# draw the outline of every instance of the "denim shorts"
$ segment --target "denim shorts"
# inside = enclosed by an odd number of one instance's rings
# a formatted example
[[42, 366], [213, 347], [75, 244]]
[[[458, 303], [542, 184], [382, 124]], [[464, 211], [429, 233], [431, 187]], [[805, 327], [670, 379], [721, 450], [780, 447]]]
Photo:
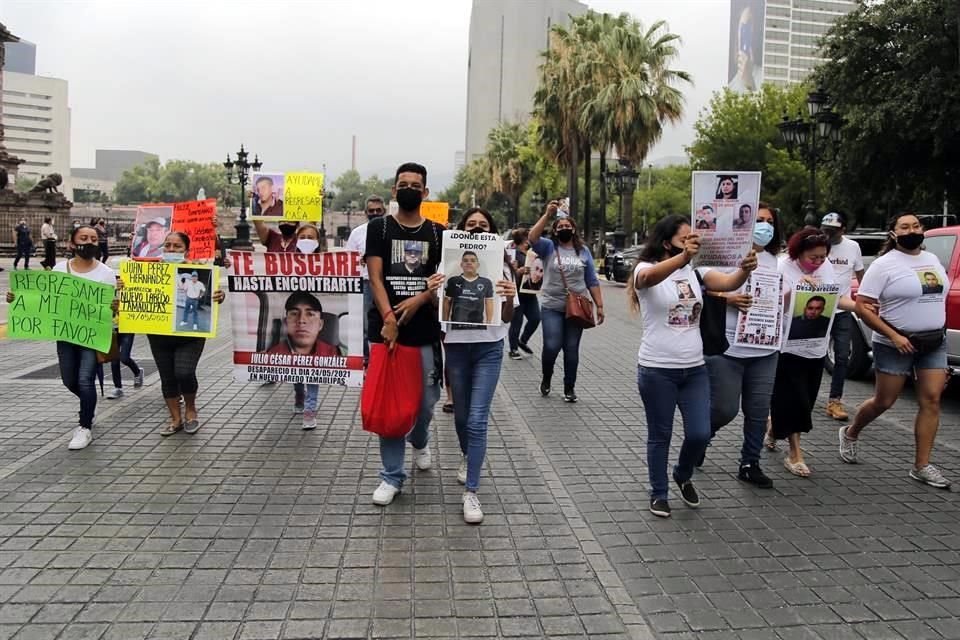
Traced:
[[924, 354], [902, 354], [896, 348], [874, 341], [873, 348], [874, 367], [877, 372], [898, 376], [910, 376], [914, 370], [929, 369], [947, 369], [947, 345], [945, 339], [943, 343], [937, 350]]

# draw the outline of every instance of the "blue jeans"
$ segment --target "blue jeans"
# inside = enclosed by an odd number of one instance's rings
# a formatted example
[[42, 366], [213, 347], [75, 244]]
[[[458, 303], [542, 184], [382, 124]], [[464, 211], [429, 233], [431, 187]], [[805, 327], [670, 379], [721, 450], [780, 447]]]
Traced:
[[844, 384], [847, 373], [851, 344], [852, 332], [854, 328], [854, 321], [850, 312], [843, 312], [835, 315], [831, 331], [831, 336], [833, 340], [834, 364], [831, 383], [830, 399], [839, 399], [843, 397]]
[[779, 354], [775, 352], [765, 356], [753, 358], [736, 358], [723, 355], [707, 356], [706, 363], [710, 379], [711, 425], [711, 436], [735, 419], [741, 407], [744, 415], [743, 436], [740, 465], [759, 463], [773, 388]]
[[133, 360], [131, 355], [135, 334], [118, 333], [119, 358], [112, 361], [111, 366], [113, 382], [115, 388], [122, 388], [122, 376], [121, 365], [127, 365], [135, 375], [139, 375], [141, 370], [137, 363]]
[[465, 486], [468, 491], [476, 491], [479, 485], [480, 472], [484, 461], [487, 443], [488, 421], [491, 405], [500, 374], [503, 357], [503, 339], [496, 342], [466, 343], [447, 343], [445, 347], [447, 359], [446, 366], [454, 402], [454, 420], [461, 451], [467, 458], [467, 478]]
[[184, 310], [183, 323], [190, 324], [189, 319], [193, 315], [193, 324], [198, 324], [198, 315], [199, 299], [191, 298], [187, 297], [185, 303]]
[[318, 403], [319, 384], [304, 384], [304, 408], [304, 412], [311, 412], [315, 413], [317, 409]]
[[695, 465], [703, 455], [710, 439], [710, 383], [706, 366], [702, 365], [696, 367], [681, 369], [638, 367], [638, 386], [644, 406], [647, 422], [647, 460], [652, 499], [667, 499], [668, 493], [667, 465], [675, 411], [678, 406], [683, 419], [684, 437], [677, 463], [673, 471], [674, 480], [681, 483], [688, 481], [692, 477]]
[[97, 372], [99, 368], [95, 350], [65, 342], [57, 341], [57, 352], [61, 377], [63, 385], [80, 399], [80, 405], [79, 426], [91, 429], [97, 402], [96, 383]]
[[429, 427], [433, 417], [434, 407], [440, 396], [440, 382], [443, 372], [436, 370], [433, 345], [420, 346], [423, 375], [423, 392], [417, 419], [412, 430], [406, 437], [396, 438], [388, 438], [380, 437], [380, 451], [382, 468], [379, 474], [381, 479], [400, 489], [407, 476], [404, 466], [406, 442], [408, 441], [415, 449], [425, 449], [429, 442]]
[[[515, 309], [508, 334], [510, 351], [516, 352], [519, 343], [526, 344], [539, 327], [541, 320], [541, 311], [539, 301], [536, 295], [522, 294], [518, 295], [519, 307]], [[526, 326], [521, 334], [524, 318], [526, 318]]]
[[542, 312], [543, 342], [542, 363], [542, 370], [545, 377], [553, 375], [555, 363], [561, 349], [563, 350], [564, 376], [564, 387], [575, 387], [579, 360], [579, 347], [583, 329], [566, 320], [565, 311], [557, 311], [543, 307]]

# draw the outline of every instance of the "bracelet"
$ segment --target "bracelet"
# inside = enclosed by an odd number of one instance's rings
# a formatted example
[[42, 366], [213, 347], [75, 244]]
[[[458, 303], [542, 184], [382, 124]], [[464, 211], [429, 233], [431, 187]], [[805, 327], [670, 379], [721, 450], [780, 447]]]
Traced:
[[391, 316], [395, 316], [393, 309], [389, 309], [386, 314], [382, 314], [382, 320], [385, 321]]

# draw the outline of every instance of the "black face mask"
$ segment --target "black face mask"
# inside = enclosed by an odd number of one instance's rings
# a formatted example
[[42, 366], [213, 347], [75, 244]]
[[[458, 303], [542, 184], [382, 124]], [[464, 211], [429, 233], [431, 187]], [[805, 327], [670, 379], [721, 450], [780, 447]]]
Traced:
[[297, 225], [289, 224], [282, 224], [278, 225], [280, 232], [283, 237], [289, 237], [295, 234], [297, 229]]
[[903, 235], [897, 235], [896, 240], [897, 244], [904, 249], [910, 251], [917, 249], [923, 244], [924, 237], [924, 233], [911, 233]]
[[74, 251], [75, 255], [83, 259], [88, 260], [99, 258], [99, 247], [95, 244], [90, 244], [85, 244], [77, 245]]
[[669, 257], [674, 257], [684, 252], [684, 248], [671, 244], [667, 250], [666, 250]]
[[480, 226], [467, 230], [467, 233], [474, 235], [482, 233], [484, 233], [484, 231]]
[[367, 216], [368, 221], [372, 221], [378, 218], [383, 216], [385, 214], [379, 213], [368, 213]]
[[556, 236], [559, 241], [563, 243], [569, 242], [573, 239], [574, 235], [573, 229], [567, 228], [556, 230]]
[[416, 211], [422, 202], [423, 192], [410, 188], [397, 189], [396, 198], [397, 202], [400, 208], [409, 212]]

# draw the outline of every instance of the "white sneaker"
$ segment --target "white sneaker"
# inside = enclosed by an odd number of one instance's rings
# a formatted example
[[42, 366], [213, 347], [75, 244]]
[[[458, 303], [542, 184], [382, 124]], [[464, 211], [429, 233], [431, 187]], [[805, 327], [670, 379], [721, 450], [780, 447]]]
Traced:
[[413, 456], [415, 465], [419, 470], [424, 471], [431, 469], [432, 465], [432, 458], [429, 450], [429, 446], [422, 449], [413, 448]]
[[86, 448], [92, 441], [92, 433], [91, 429], [78, 426], [74, 432], [73, 436], [68, 446], [68, 450], [80, 450]]
[[316, 420], [316, 412], [310, 411], [303, 411], [302, 418], [302, 430], [311, 430], [315, 429], [317, 425]]
[[461, 456], [461, 461], [457, 471], [457, 481], [461, 484], [465, 485], [467, 478], [467, 461], [466, 456]]
[[123, 393], [123, 389], [121, 388], [114, 387], [111, 392], [106, 395], [107, 399], [115, 399], [122, 398], [124, 394]]
[[839, 428], [839, 455], [842, 461], [851, 464], [856, 464], [858, 455], [858, 440], [847, 437], [846, 432], [847, 426]]
[[389, 505], [400, 492], [400, 489], [392, 485], [383, 480], [374, 492], [372, 500], [374, 505], [384, 506]]
[[467, 491], [463, 495], [463, 513], [464, 521], [469, 524], [474, 524], [481, 523], [484, 517], [479, 500], [475, 492]]
[[142, 387], [144, 379], [143, 370], [141, 369], [139, 373], [135, 375], [134, 382], [134, 388], [138, 388]]
[[196, 324], [193, 325], [193, 330], [196, 331], [198, 330], [198, 325]]
[[184, 321], [180, 323], [180, 326], [186, 326], [188, 323], [185, 321]]

